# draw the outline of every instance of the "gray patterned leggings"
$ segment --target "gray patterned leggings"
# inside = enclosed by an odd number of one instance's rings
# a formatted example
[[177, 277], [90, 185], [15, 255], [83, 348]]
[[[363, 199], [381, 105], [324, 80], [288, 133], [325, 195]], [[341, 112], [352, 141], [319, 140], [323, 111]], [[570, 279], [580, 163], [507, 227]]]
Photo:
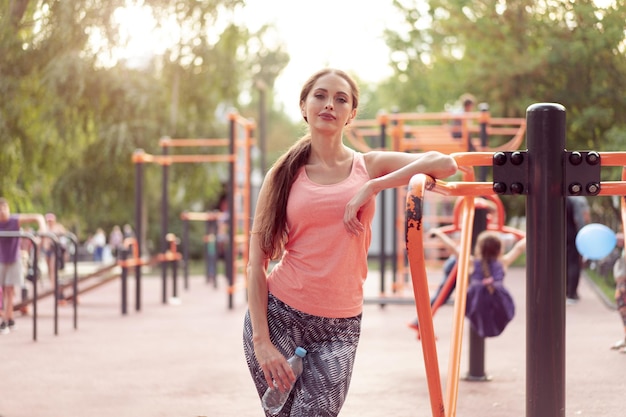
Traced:
[[[271, 341], [285, 357], [291, 357], [298, 345], [303, 347], [308, 351], [304, 361], [304, 371], [293, 389], [289, 399], [279, 414], [280, 417], [332, 417], [337, 416], [345, 400], [349, 387], [355, 356], [360, 334], [361, 315], [350, 318], [327, 318], [306, 314], [287, 305], [269, 294], [268, 305], [268, 319]], [[255, 358], [252, 340], [252, 328], [248, 311], [245, 316], [243, 337], [245, 357], [260, 398], [268, 388], [263, 373]]]

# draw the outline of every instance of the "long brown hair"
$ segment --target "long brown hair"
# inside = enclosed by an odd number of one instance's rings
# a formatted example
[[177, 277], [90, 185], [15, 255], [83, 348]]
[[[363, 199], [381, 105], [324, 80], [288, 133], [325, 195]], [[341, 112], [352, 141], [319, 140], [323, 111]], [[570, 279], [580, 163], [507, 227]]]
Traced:
[[[253, 232], [259, 234], [260, 245], [265, 255], [271, 259], [277, 259], [281, 254], [287, 239], [287, 203], [291, 187], [301, 167], [308, 162], [311, 151], [311, 135], [308, 133], [299, 140], [284, 154], [275, 162], [266, 179], [269, 183], [268, 201], [264, 208], [258, 215], [255, 221]], [[336, 74], [345, 80], [351, 86], [352, 100], [352, 109], [357, 109], [359, 98], [359, 92], [357, 84], [348, 74], [341, 70], [330, 68], [326, 68], [317, 72], [310, 77], [303, 86], [300, 95], [300, 105], [305, 102], [311, 90], [320, 77], [330, 74]]]
[[475, 258], [481, 260], [481, 266], [484, 278], [490, 277], [492, 274], [490, 268], [491, 262], [496, 260], [500, 257], [502, 249], [502, 241], [496, 233], [488, 231], [483, 231], [478, 236], [475, 249]]

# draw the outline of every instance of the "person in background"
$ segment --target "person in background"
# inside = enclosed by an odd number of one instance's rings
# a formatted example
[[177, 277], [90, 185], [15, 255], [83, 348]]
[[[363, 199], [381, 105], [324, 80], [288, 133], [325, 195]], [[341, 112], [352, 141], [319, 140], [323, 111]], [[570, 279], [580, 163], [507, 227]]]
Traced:
[[[613, 270], [613, 274], [616, 286], [615, 291], [615, 299], [617, 308], [623, 327], [623, 337], [611, 345], [611, 349], [616, 350], [622, 353], [626, 353], [626, 253], [623, 248], [621, 255], [614, 264]], [[618, 246], [624, 247], [624, 237], [623, 233], [618, 233]]]
[[[14, 303], [14, 297], [16, 288], [22, 288], [24, 276], [22, 268], [22, 260], [20, 250], [20, 237], [0, 237], [0, 285], [2, 288], [2, 301], [3, 309], [0, 313], [1, 317], [0, 326], [0, 334], [6, 334], [13, 330], [15, 326], [14, 313], [13, 309]], [[18, 232], [24, 223], [37, 223], [40, 232], [47, 232], [47, 227], [44, 217], [40, 214], [11, 214], [8, 201], [4, 198], [0, 197], [0, 231], [9, 232]]]
[[[356, 83], [345, 72], [335, 69], [324, 69], [310, 76], [300, 92], [300, 112], [310, 131], [292, 146], [274, 165], [267, 175], [260, 191], [251, 235], [248, 271], [248, 310], [245, 316], [243, 337], [245, 357], [259, 397], [273, 384], [283, 391], [296, 384], [279, 416], [337, 416], [345, 400], [350, 383], [360, 331], [363, 300], [363, 284], [367, 274], [367, 255], [371, 240], [371, 225], [375, 208], [375, 197], [382, 190], [406, 185], [415, 174], [425, 173], [436, 178], [446, 178], [457, 171], [456, 163], [452, 157], [434, 151], [417, 154], [386, 151], [356, 152], [343, 144], [343, 130], [356, 116], [359, 95]], [[304, 362], [304, 372], [297, 381], [286, 358], [292, 355], [296, 346], [304, 347], [308, 352]], [[269, 260], [279, 261], [268, 274]]]
[[581, 228], [590, 223], [590, 208], [587, 199], [583, 196], [568, 196], [566, 199], [566, 301], [567, 305], [576, 304], [579, 300], [578, 287], [582, 270], [583, 259], [578, 250], [575, 242], [577, 233]]
[[[470, 113], [474, 110], [476, 99], [472, 94], [466, 93], [461, 96], [460, 99], [462, 106], [462, 110], [461, 114]], [[461, 139], [463, 136], [463, 119], [459, 118], [452, 119], [452, 137], [456, 139]], [[468, 119], [465, 123], [469, 126], [470, 122]]]
[[109, 243], [112, 253], [113, 257], [117, 258], [119, 251], [123, 248], [123, 244], [124, 236], [119, 225], [114, 225], [109, 235]]
[[103, 260], [104, 249], [106, 244], [106, 236], [104, 231], [102, 228], [98, 228], [92, 238], [92, 244], [94, 248], [94, 256], [93, 258], [94, 262], [102, 262]]

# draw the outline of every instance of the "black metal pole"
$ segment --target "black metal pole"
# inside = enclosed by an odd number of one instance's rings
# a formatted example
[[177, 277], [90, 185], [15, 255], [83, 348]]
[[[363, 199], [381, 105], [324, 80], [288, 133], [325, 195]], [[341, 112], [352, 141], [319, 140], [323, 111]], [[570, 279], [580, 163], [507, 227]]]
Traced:
[[[480, 140], [481, 146], [483, 150], [487, 148], [488, 144], [488, 132], [487, 130], [489, 117], [488, 110], [489, 112], [489, 107], [487, 103], [480, 103], [479, 109], [481, 113], [480, 126]], [[482, 166], [478, 168], [479, 170], [479, 178], [478, 180], [483, 182], [487, 180], [487, 174], [488, 166]]]
[[526, 329], [526, 417], [565, 417], [565, 212], [563, 156], [565, 147], [566, 115], [564, 106], [552, 103], [537, 103], [527, 108], [527, 131], [529, 190], [526, 203], [527, 221], [527, 263], [526, 304], [527, 310]]
[[217, 233], [218, 235], [218, 224], [216, 220], [210, 220], [206, 222], [205, 248], [204, 253], [206, 265], [206, 283], [213, 282], [215, 288], [217, 288], [217, 266], [219, 257], [218, 252]]
[[128, 257], [128, 250], [129, 249], [125, 248], [118, 251], [118, 255], [120, 260], [122, 264], [121, 275], [121, 311], [122, 315], [127, 315], [127, 287], [128, 267], [124, 264]]
[[38, 266], [38, 247], [34, 237], [31, 233], [27, 235], [23, 235], [30, 239], [34, 247], [33, 264], [34, 271], [33, 290], [33, 341], [37, 341], [37, 318], [38, 312], [37, 307], [38, 291], [37, 289], [40, 272]]
[[[381, 295], [385, 294], [385, 277], [386, 255], [386, 244], [385, 246], [386, 229], [385, 225], [386, 219], [386, 207], [385, 189], [379, 193], [380, 208], [378, 209], [380, 222], [380, 251], [379, 255], [380, 269], [380, 293]], [[379, 145], [381, 149], [385, 149], [386, 145], [386, 123], [384, 122], [380, 124], [380, 141]], [[381, 303], [381, 307], [386, 304]]]
[[[162, 193], [161, 216], [161, 254], [165, 255], [168, 248], [168, 243], [166, 239], [168, 224], [168, 179], [169, 165], [164, 162], [162, 169]], [[167, 304], [167, 262], [163, 261], [161, 264], [162, 292], [162, 303]], [[162, 146], [162, 152], [163, 156], [167, 156], [169, 152], [169, 148], [166, 146]]]
[[[142, 225], [143, 221], [142, 217], [143, 207], [143, 159], [138, 155], [143, 154], [143, 150], [137, 150], [134, 157], [135, 165], [135, 234], [138, 256], [142, 258], [142, 244], [143, 230]], [[135, 307], [136, 311], [141, 311], [141, 265], [139, 264], [135, 266], [135, 278], [136, 282], [135, 289]]]
[[[235, 182], [238, 180], [235, 175], [235, 162], [230, 160], [229, 165], [228, 198], [228, 229], [229, 233], [228, 246], [225, 251], [226, 273], [228, 285], [228, 308], [233, 310], [234, 304], [233, 293], [232, 289], [234, 285], [235, 273], [234, 263], [236, 250], [235, 241], [236, 224], [235, 223]], [[229, 154], [233, 155], [237, 158], [235, 143], [237, 139], [235, 130], [236, 126], [236, 122], [235, 117], [231, 117], [230, 121], [229, 136]]]
[[51, 232], [39, 232], [38, 234], [39, 236], [49, 238], [52, 243], [53, 253], [55, 256], [54, 270], [52, 271], [54, 284], [53, 298], [54, 310], [54, 334], [58, 336], [58, 304], [60, 292], [59, 287], [58, 273], [59, 261], [59, 241], [57, 235]]
[[173, 260], [171, 261], [172, 273], [172, 297], [174, 298], [178, 298], [178, 264], [177, 260]]
[[189, 228], [189, 221], [186, 217], [183, 221], [183, 238], [182, 242], [183, 248], [183, 274], [184, 286], [185, 290], [189, 290]]
[[267, 167], [266, 156], [267, 149], [266, 142], [266, 125], [267, 121], [266, 98], [266, 92], [267, 86], [263, 83], [259, 83], [259, 136], [260, 158], [260, 166], [263, 176], [266, 172]]
[[[465, 379], [469, 381], [487, 381], [491, 379], [485, 372], [485, 341], [470, 324], [469, 333], [469, 370]], [[471, 248], [475, 247], [478, 235], [482, 232], [487, 229], [488, 220], [487, 218], [488, 210], [485, 208], [476, 208], [472, 232], [472, 239]]]
[[72, 242], [74, 250], [74, 255], [73, 259], [74, 269], [73, 280], [72, 284], [73, 290], [73, 323], [74, 329], [77, 329], [77, 321], [78, 313], [77, 315], [78, 301], [78, 267], [77, 265], [78, 261], [77, 257], [78, 251], [78, 238], [74, 234], [67, 232], [69, 233], [65, 233], [65, 237], [69, 239]]

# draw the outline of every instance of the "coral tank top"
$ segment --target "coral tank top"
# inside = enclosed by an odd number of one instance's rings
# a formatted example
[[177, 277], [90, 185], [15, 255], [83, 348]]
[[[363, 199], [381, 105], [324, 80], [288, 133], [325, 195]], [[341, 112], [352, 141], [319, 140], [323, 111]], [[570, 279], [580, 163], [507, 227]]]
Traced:
[[308, 178], [305, 168], [301, 168], [291, 188], [287, 206], [288, 239], [282, 259], [272, 270], [268, 276], [268, 288], [273, 295], [290, 306], [303, 312], [321, 317], [340, 318], [353, 317], [361, 313], [363, 302], [363, 284], [367, 276], [367, 256], [371, 240], [371, 225], [375, 209], [375, 197], [362, 207], [358, 216], [366, 230], [357, 237], [348, 233], [343, 224], [345, 206], [356, 193], [370, 178], [366, 169], [363, 154], [355, 152], [350, 175], [341, 182], [329, 185], [316, 184]]

